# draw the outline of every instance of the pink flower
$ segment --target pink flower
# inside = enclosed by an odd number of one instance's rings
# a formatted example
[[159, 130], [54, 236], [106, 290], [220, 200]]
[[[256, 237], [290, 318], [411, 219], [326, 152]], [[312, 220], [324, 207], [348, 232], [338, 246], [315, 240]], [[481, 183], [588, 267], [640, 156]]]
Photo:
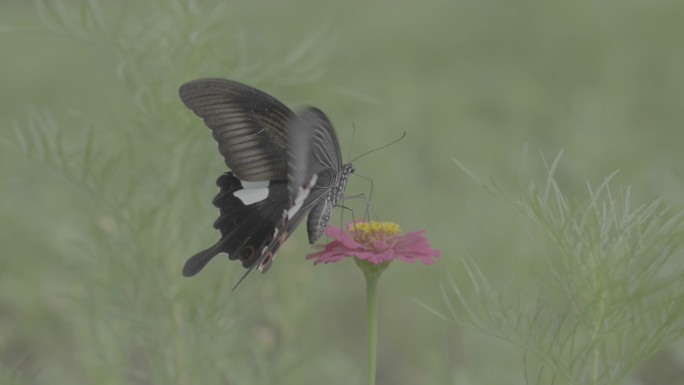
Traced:
[[316, 246], [324, 250], [307, 255], [306, 259], [316, 259], [315, 263], [322, 263], [336, 262], [345, 257], [355, 257], [376, 264], [381, 264], [395, 259], [411, 263], [420, 260], [425, 264], [436, 263], [434, 258], [440, 255], [440, 250], [432, 249], [427, 239], [423, 236], [424, 230], [414, 231], [401, 235], [399, 226], [391, 222], [369, 221], [371, 222], [351, 222], [346, 225], [349, 235], [336, 226], [328, 225], [325, 234], [334, 239], [327, 244]]

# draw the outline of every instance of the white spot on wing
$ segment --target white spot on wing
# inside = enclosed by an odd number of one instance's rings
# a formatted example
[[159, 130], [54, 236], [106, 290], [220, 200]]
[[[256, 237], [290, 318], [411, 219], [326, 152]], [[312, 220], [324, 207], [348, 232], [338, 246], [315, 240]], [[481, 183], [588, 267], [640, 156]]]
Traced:
[[244, 189], [236, 191], [233, 194], [235, 197], [241, 200], [243, 204], [250, 205], [261, 201], [267, 198], [269, 193], [268, 187], [270, 182], [268, 181], [249, 182], [245, 181], [239, 181]]
[[270, 181], [257, 181], [253, 182], [247, 181], [240, 181], [241, 184], [244, 189], [261, 188], [267, 187], [270, 185]]
[[308, 196], [312, 187], [314, 186], [317, 180], [317, 176], [318, 175], [314, 174], [308, 184], [307, 183], [304, 187], [300, 187], [293, 206], [287, 211], [287, 217], [290, 221], [294, 215], [300, 210], [305, 200]]

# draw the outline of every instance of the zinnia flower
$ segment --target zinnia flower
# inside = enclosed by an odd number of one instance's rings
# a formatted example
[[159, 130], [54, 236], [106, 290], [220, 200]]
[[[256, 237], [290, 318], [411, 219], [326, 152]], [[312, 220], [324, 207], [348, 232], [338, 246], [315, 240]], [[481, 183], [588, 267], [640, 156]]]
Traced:
[[345, 257], [354, 257], [355, 262], [363, 272], [366, 279], [368, 342], [368, 362], [367, 383], [371, 385], [375, 384], [377, 349], [377, 313], [378, 281], [381, 274], [394, 259], [412, 263], [419, 260], [426, 264], [431, 264], [435, 262], [434, 257], [440, 256], [440, 251], [432, 248], [427, 239], [423, 236], [424, 230], [414, 231], [402, 235], [398, 224], [390, 222], [364, 221], [347, 223], [346, 228], [348, 234], [336, 226], [328, 225], [325, 233], [333, 240], [325, 245], [316, 245], [321, 251], [307, 255], [306, 259], [315, 259], [317, 263], [337, 262]]
[[426, 264], [436, 263], [434, 257], [440, 256], [440, 251], [432, 248], [423, 234], [425, 230], [412, 231], [402, 235], [399, 225], [393, 222], [366, 221], [362, 222], [351, 222], [346, 225], [348, 234], [338, 227], [328, 224], [325, 234], [334, 239], [324, 246], [320, 245], [321, 251], [307, 255], [306, 259], [316, 259], [316, 263], [322, 263], [336, 262], [345, 257], [356, 257], [374, 264], [380, 264], [394, 260], [399, 260], [411, 263], [419, 260]]

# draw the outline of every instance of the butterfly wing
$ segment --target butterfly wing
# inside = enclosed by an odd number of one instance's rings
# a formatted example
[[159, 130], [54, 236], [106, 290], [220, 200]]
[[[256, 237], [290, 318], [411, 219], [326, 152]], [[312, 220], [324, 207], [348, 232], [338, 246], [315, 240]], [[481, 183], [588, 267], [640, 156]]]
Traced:
[[324, 191], [311, 189], [299, 210], [295, 211], [288, 210], [283, 213], [281, 221], [274, 232], [274, 236], [269, 238], [269, 242], [265, 244], [257, 260], [249, 266], [247, 270], [238, 281], [233, 288], [233, 290], [252, 272], [255, 267], [259, 270], [264, 273], [269, 269], [273, 262], [273, 259], [278, 249], [289, 237], [299, 224], [310, 209], [318, 204], [318, 202], [325, 198]]
[[179, 95], [184, 104], [203, 119], [205, 123], [211, 130], [226, 164], [238, 179], [245, 181], [287, 180], [287, 126], [295, 116], [293, 112], [283, 104], [271, 96], [256, 89], [240, 83], [223, 79], [198, 79], [180, 86]]
[[[253, 187], [235, 177], [233, 173], [229, 172], [218, 178], [217, 183], [220, 189], [213, 201], [214, 205], [219, 208], [220, 214], [213, 226], [221, 232], [221, 238], [214, 245], [196, 254], [187, 261], [183, 269], [183, 275], [187, 277], [197, 274], [213, 257], [222, 252], [228, 254], [230, 260], [239, 260], [245, 268], [254, 267], [260, 260], [261, 252], [272, 240], [277, 226], [282, 220], [283, 214], [289, 205], [289, 201], [286, 182], [282, 181], [270, 182], [267, 187]], [[260, 191], [265, 191], [266, 197], [257, 201], [250, 201], [241, 192], [247, 191], [258, 198]]]
[[[324, 228], [333, 206], [330, 196], [335, 186], [335, 181], [341, 167], [341, 159], [339, 147], [332, 125], [329, 120], [323, 112], [313, 107], [307, 108], [288, 125], [288, 179], [289, 205], [274, 233], [273, 239], [263, 250], [256, 264], [261, 271], [267, 271], [273, 261], [274, 254], [296, 228], [310, 210], [314, 211], [327, 210], [327, 216], [315, 214], [316, 220], [310, 215], [307, 224], [310, 242], [314, 243]], [[324, 216], [326, 223], [319, 223]]]
[[332, 125], [326, 115], [315, 107], [308, 107], [297, 117], [291, 122], [288, 134], [288, 188], [291, 200], [295, 201], [300, 192], [300, 188], [314, 175], [318, 175], [317, 187], [331, 187], [331, 179], [341, 170], [341, 161], [340, 148]]
[[307, 223], [308, 238], [311, 244], [315, 243], [321, 235], [326, 226], [337, 200], [338, 189], [344, 189], [344, 184], [340, 185], [342, 170], [341, 152], [335, 132], [327, 116], [321, 111], [313, 107], [308, 107], [291, 124], [293, 128], [288, 134], [288, 188], [291, 202], [297, 202], [297, 198], [302, 192], [302, 188], [315, 174], [316, 180], [314, 190], [321, 193], [324, 199], [320, 199], [309, 206], [310, 211]]
[[200, 79], [181, 86], [179, 93], [183, 102], [199, 116], [203, 118], [219, 145], [219, 150], [231, 172], [222, 175], [217, 181], [220, 191], [212, 203], [220, 209], [220, 215], [213, 226], [221, 232], [221, 238], [216, 244], [196, 254], [187, 261], [182, 272], [186, 276], [196, 275], [217, 253], [228, 253], [230, 260], [240, 260], [248, 270], [243, 278], [255, 267], [265, 272], [272, 262], [274, 254], [291, 234], [309, 211], [313, 209], [315, 221], [309, 216], [308, 224], [309, 240], [313, 243], [320, 235], [337, 200], [330, 197], [338, 183], [341, 167], [339, 144], [331, 124], [323, 112], [314, 108], [308, 108], [298, 117], [276, 99], [258, 90], [240, 83], [222, 79]]
[[267, 271], [272, 263], [274, 255], [281, 245], [286, 241], [303, 219], [312, 207], [316, 206], [319, 202], [325, 198], [325, 192], [321, 190], [317, 190], [311, 189], [310, 193], [305, 199], [301, 207], [297, 211], [292, 211], [292, 207], [283, 214], [282, 219], [274, 234], [275, 235], [262, 251], [262, 253], [257, 261], [256, 267], [263, 272]]

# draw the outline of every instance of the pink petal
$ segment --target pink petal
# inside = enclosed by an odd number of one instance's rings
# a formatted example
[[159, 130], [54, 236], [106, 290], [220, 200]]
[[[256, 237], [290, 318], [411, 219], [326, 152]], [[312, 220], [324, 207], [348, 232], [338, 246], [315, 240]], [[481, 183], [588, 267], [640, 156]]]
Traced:
[[407, 255], [403, 255], [397, 254], [395, 257], [395, 259], [405, 262], [411, 263], [415, 263], [416, 259], [415, 257]]
[[379, 253], [374, 253], [374, 255], [370, 258], [367, 260], [375, 264], [380, 264], [384, 262], [392, 260], [394, 256], [394, 251], [390, 249]]
[[345, 257], [347, 254], [343, 254], [334, 252], [327, 252], [323, 252], [315, 253], [307, 255], [305, 259], [316, 259], [315, 263], [325, 263], [336, 262]]
[[404, 236], [399, 237], [395, 245], [395, 249], [399, 249], [403, 250], [417, 253], [421, 254], [439, 256], [440, 252], [438, 251], [440, 250], [432, 249], [428, 241], [422, 234], [425, 230], [420, 230], [405, 234]]
[[371, 260], [376, 254], [376, 253], [368, 251], [356, 251], [353, 255], [359, 258], [360, 259], [368, 260], [372, 262], [372, 260]]
[[325, 263], [336, 262], [346, 257], [355, 256], [375, 264], [379, 264], [396, 259], [406, 262], [413, 263], [419, 260], [425, 264], [431, 264], [436, 262], [435, 257], [440, 256], [440, 251], [432, 248], [424, 236], [425, 230], [414, 231], [385, 240], [378, 240], [363, 244], [356, 241], [342, 229], [333, 225], [328, 225], [325, 232], [332, 240], [325, 245], [316, 247], [321, 251], [307, 255], [306, 259], [315, 259], [315, 263]]
[[325, 234], [338, 241], [346, 248], [355, 249], [361, 247], [361, 245], [355, 241], [339, 227], [332, 225], [328, 225], [325, 230]]

